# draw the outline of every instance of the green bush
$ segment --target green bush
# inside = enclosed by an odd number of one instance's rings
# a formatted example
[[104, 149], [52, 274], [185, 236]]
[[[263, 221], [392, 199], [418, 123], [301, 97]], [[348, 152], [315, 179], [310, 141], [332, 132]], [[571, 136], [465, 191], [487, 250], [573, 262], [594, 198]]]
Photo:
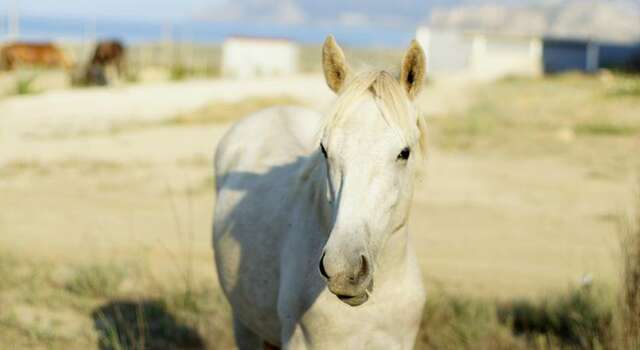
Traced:
[[607, 122], [590, 122], [586, 123], [578, 123], [575, 128], [575, 132], [578, 134], [588, 135], [603, 136], [609, 135], [612, 136], [620, 135], [621, 136], [628, 135], [632, 135], [640, 132], [640, 128], [636, 127], [618, 124]]

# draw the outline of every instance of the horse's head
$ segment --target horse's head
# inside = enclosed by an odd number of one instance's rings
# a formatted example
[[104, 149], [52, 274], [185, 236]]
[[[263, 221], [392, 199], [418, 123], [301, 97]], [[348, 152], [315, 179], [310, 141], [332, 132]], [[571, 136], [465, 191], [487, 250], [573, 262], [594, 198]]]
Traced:
[[391, 236], [405, 233], [416, 171], [420, 164], [424, 153], [425, 139], [424, 121], [419, 115], [413, 103], [422, 85], [425, 72], [424, 52], [415, 40], [404, 56], [398, 78], [385, 71], [371, 71], [358, 74], [352, 73], [340, 48], [330, 35], [323, 46], [323, 69], [328, 86], [339, 95], [331, 115], [327, 116], [320, 140], [319, 150], [325, 158], [327, 196], [332, 210], [333, 226], [319, 262], [319, 270], [326, 280], [329, 290], [349, 305], [356, 306], [367, 301], [377, 269], [392, 257], [385, 255], [383, 249]]

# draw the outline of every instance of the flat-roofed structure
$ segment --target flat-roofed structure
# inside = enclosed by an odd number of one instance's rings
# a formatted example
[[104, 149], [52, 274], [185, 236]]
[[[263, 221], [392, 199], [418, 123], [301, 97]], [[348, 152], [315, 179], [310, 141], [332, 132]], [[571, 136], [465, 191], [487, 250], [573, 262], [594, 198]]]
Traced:
[[254, 37], [234, 36], [226, 39], [223, 44], [222, 53], [222, 66], [221, 71], [223, 76], [243, 79], [276, 76], [291, 75], [297, 73], [298, 69], [298, 48], [295, 43], [287, 39]]

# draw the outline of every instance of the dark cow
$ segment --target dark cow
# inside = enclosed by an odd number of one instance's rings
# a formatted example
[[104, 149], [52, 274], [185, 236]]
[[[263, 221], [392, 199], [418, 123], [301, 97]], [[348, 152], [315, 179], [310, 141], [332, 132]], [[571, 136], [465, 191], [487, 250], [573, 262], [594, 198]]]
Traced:
[[51, 43], [40, 43], [16, 42], [4, 46], [0, 52], [0, 56], [1, 66], [6, 70], [12, 70], [19, 65], [28, 65], [54, 67], [63, 67], [68, 70], [72, 65], [59, 48]]

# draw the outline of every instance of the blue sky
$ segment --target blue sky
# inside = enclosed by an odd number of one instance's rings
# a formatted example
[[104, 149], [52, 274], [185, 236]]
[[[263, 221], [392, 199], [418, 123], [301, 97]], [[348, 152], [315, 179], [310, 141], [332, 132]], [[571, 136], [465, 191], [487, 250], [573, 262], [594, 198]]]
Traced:
[[192, 17], [197, 11], [223, 2], [223, 0], [136, 0], [0, 0], [0, 10], [4, 14], [11, 4], [19, 3], [20, 13], [23, 15], [55, 17], [94, 18], [145, 19], [151, 20], [166, 19], [178, 20]]

